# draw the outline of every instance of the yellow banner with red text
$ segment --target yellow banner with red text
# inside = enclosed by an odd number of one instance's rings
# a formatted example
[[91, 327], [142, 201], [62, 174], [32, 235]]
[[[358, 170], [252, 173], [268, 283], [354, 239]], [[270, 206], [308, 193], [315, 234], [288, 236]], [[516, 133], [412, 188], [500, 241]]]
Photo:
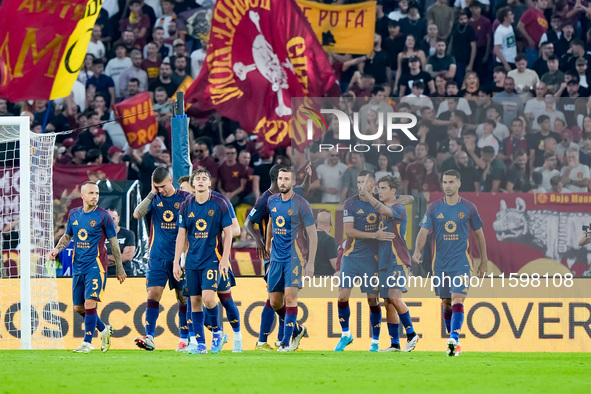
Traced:
[[[465, 316], [461, 340], [464, 351], [549, 352], [591, 352], [591, 298], [551, 298], [551, 293], [545, 298], [474, 298], [465, 300]], [[99, 306], [99, 315], [103, 321], [114, 326], [112, 349], [134, 349], [134, 337], [144, 335], [144, 314], [146, 303], [145, 279], [131, 278], [121, 285], [113, 279], [109, 279], [103, 302]], [[308, 328], [310, 337], [302, 339], [301, 348], [305, 350], [332, 350], [338, 341], [341, 331], [338, 320], [336, 293], [334, 298], [306, 298], [299, 301], [298, 321]], [[411, 291], [416, 295], [405, 299], [414, 323], [415, 331], [422, 335], [416, 350], [444, 351], [447, 337], [441, 315], [441, 305], [438, 299], [421, 291], [422, 298], [416, 297], [417, 291]], [[261, 311], [267, 296], [265, 284], [262, 278], [237, 278], [237, 285], [232, 292], [241, 315], [243, 341], [245, 350], [253, 349], [258, 336]], [[60, 305], [60, 320], [66, 348], [76, 348], [84, 337], [83, 319], [73, 311], [71, 285], [71, 279], [61, 278], [57, 280]], [[175, 349], [178, 343], [178, 309], [173, 291], [165, 291], [161, 303], [161, 311], [158, 321], [155, 341], [157, 349]], [[368, 350], [371, 336], [368, 304], [363, 298], [350, 299], [351, 316], [350, 328], [355, 340], [348, 350]], [[13, 339], [17, 333], [8, 331], [8, 327], [18, 329], [20, 322], [18, 290], [12, 296], [3, 297], [0, 306], [0, 338]], [[33, 307], [39, 318], [38, 324], [33, 325], [34, 335], [54, 335], [57, 327], [49, 324], [44, 312], [45, 302], [32, 300]], [[385, 311], [382, 307], [383, 321], [380, 346], [386, 348], [389, 344]], [[276, 322], [268, 342], [275, 342], [277, 329]], [[231, 336], [231, 328], [224, 314], [225, 331]], [[11, 279], [1, 279], [0, 286], [5, 287]], [[18, 341], [10, 341], [13, 347], [18, 348]], [[401, 334], [402, 346], [406, 342], [405, 335]], [[99, 339], [94, 339], [95, 348], [100, 345]], [[210, 345], [210, 334], [206, 332], [207, 340]]]

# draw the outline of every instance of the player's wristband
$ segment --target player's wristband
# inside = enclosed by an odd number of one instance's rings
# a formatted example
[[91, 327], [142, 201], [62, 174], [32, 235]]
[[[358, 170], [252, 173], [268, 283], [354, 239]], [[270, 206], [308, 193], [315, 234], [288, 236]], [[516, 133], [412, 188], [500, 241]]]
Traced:
[[154, 199], [156, 195], [154, 193], [150, 192], [147, 196], [146, 198], [150, 200], [153, 200]]

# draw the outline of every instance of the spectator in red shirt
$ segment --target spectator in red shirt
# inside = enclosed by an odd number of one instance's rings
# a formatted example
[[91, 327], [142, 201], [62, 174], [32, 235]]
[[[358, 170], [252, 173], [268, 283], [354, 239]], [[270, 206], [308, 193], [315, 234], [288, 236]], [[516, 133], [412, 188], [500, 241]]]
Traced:
[[247, 150], [242, 150], [244, 151], [240, 152], [238, 161], [245, 167], [246, 184], [244, 189], [240, 195], [240, 201], [246, 204], [253, 205], [256, 201], [252, 192], [253, 186], [253, 177], [254, 171], [252, 167], [250, 167], [251, 155]]
[[528, 68], [534, 67], [533, 66], [538, 57], [538, 47], [542, 36], [548, 29], [548, 23], [544, 15], [544, 11], [547, 7], [547, 0], [532, 0], [533, 7], [525, 11], [518, 23], [517, 28], [528, 44], [524, 49], [527, 59]]
[[142, 0], [130, 0], [129, 7], [130, 12], [129, 17], [125, 18], [125, 17], [120, 20], [120, 31], [125, 32], [130, 27], [134, 33], [136, 38], [135, 43], [136, 47], [144, 47], [146, 43], [146, 37], [151, 26], [150, 18], [145, 14], [141, 12], [142, 4]]
[[235, 147], [231, 145], [226, 145], [225, 150], [225, 161], [220, 165], [218, 173], [219, 179], [217, 190], [228, 198], [234, 206], [238, 205], [240, 201], [240, 195], [245, 189], [247, 181], [247, 176], [245, 167], [237, 161], [237, 151]]
[[415, 162], [409, 164], [405, 170], [404, 179], [404, 186], [405, 194], [412, 194], [413, 190], [423, 191], [422, 186], [426, 172], [424, 163], [427, 156], [428, 148], [427, 144], [423, 143], [419, 143], [415, 148]]
[[194, 159], [192, 163], [193, 170], [204, 168], [208, 170], [211, 175], [211, 186], [212, 190], [216, 190], [216, 185], [218, 177], [218, 171], [219, 167], [215, 160], [210, 156], [210, 150], [211, 140], [207, 137], [201, 137], [196, 140], [193, 150], [193, 155]]
[[436, 162], [434, 158], [430, 156], [425, 158], [424, 165], [425, 173], [422, 185], [422, 192], [440, 192], [441, 190], [438, 170], [437, 169]]
[[488, 70], [488, 63], [492, 48], [492, 24], [488, 18], [481, 16], [483, 6], [479, 1], [474, 1], [470, 4], [469, 8], [472, 15], [468, 23], [475, 31], [477, 47], [473, 70], [476, 71], [480, 79], [484, 81], [487, 80]]

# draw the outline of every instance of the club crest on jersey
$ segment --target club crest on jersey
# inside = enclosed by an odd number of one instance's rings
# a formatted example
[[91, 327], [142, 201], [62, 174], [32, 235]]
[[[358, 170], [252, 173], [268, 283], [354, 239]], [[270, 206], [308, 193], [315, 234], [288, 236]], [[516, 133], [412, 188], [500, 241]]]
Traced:
[[458, 215], [459, 219], [464, 219], [465, 217], [465, 213], [463, 212], [459, 212]]
[[83, 241], [85, 241], [87, 239], [88, 235], [87, 231], [84, 229], [80, 229], [78, 232], [78, 238]]
[[204, 231], [207, 227], [207, 222], [203, 219], [197, 219], [195, 227], [196, 225], [197, 230], [202, 231]]
[[211, 210], [208, 210], [208, 216], [212, 217], [213, 215], [214, 217], [215, 211], [213, 209], [209, 209]]
[[450, 220], [446, 222], [444, 227], [445, 229], [448, 233], [452, 233], [456, 231], [457, 226], [455, 222]]
[[232, 174], [233, 177], [238, 177], [239, 173], [238, 171], [233, 171]]
[[175, 209], [179, 209], [180, 205], [180, 202], [175, 202], [174, 207]]
[[172, 211], [168, 210], [166, 210], [163, 214], [163, 220], [167, 222], [171, 222], [174, 218], [174, 214]]
[[371, 224], [375, 223], [377, 220], [377, 215], [374, 213], [370, 213], [366, 218], [367, 222]]
[[293, 213], [293, 209], [288, 209], [287, 213], [290, 217]]
[[89, 224], [90, 224], [90, 227], [94, 227], [96, 226], [96, 222], [95, 220], [91, 220]]
[[285, 220], [283, 216], [278, 216], [275, 222], [278, 227], [283, 227], [285, 224]]

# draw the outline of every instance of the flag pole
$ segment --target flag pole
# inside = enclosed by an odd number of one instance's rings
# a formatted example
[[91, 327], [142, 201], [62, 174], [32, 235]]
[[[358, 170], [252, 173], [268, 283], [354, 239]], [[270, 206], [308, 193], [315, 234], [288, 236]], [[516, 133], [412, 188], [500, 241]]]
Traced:
[[50, 111], [52, 106], [53, 100], [50, 100], [47, 105], [46, 113], [45, 114], [44, 121], [42, 127], [42, 133], [44, 133], [45, 132], [48, 121]]
[[174, 113], [175, 114], [171, 121], [171, 129], [172, 145], [174, 148], [172, 153], [173, 173], [173, 184], [177, 189], [179, 186], [177, 181], [179, 177], [190, 174], [191, 168], [191, 164], [189, 150], [188, 119], [184, 110], [185, 106], [184, 101], [184, 92], [181, 91], [176, 93], [177, 97], [176, 101], [172, 104]]

